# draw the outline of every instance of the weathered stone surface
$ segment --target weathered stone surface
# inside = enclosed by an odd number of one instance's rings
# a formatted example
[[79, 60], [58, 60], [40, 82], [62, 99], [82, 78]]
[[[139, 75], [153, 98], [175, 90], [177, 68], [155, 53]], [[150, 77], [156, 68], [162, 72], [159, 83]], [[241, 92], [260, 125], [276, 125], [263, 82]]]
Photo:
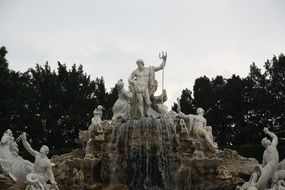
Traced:
[[[92, 189], [99, 190], [120, 190], [145, 189], [152, 190], [175, 189], [183, 190], [226, 189], [233, 189], [245, 181], [239, 177], [249, 177], [258, 162], [254, 159], [250, 159], [242, 157], [235, 151], [227, 149], [217, 152], [212, 152], [202, 148], [200, 142], [187, 136], [181, 129], [177, 123], [172, 123], [167, 117], [155, 119], [153, 118], [145, 118], [141, 120], [131, 120], [124, 122], [113, 124], [107, 122], [103, 122], [104, 133], [107, 140], [100, 142], [100, 149], [93, 149], [96, 154], [96, 159], [84, 159], [85, 153], [84, 148], [74, 150], [70, 153], [52, 157], [51, 161], [56, 164], [53, 169], [56, 180], [60, 190], [66, 190], [75, 189], [82, 190]], [[0, 176], [0, 190], [3, 186], [5, 190], [9, 188], [17, 188], [14, 190], [20, 190], [21, 188], [16, 187], [10, 179], [2, 179]], [[220, 178], [219, 167], [223, 167], [231, 177], [225, 178]], [[193, 157], [195, 151], [202, 149], [206, 156], [199, 158]], [[75, 171], [81, 171], [84, 175], [83, 179], [79, 179], [78, 175]], [[279, 167], [284, 167], [280, 162]]]

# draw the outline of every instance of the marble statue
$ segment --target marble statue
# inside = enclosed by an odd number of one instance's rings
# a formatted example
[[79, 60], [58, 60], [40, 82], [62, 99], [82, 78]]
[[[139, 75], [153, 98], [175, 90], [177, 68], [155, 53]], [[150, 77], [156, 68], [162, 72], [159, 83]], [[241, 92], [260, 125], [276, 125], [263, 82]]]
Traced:
[[88, 129], [88, 135], [89, 139], [87, 143], [86, 150], [85, 158], [94, 158], [94, 141], [103, 141], [104, 139], [104, 133], [102, 125], [102, 113], [103, 107], [100, 105], [98, 105], [96, 109], [94, 111], [94, 116], [91, 121], [91, 123]]
[[144, 66], [144, 62], [141, 58], [136, 61], [138, 68], [132, 72], [128, 80], [129, 84], [130, 91], [131, 91], [133, 95], [131, 103], [131, 113], [133, 118], [138, 119], [142, 118], [147, 116], [147, 112], [152, 103], [151, 100], [151, 96], [153, 96], [155, 92], [156, 88], [157, 82], [155, 79], [155, 72], [164, 69], [166, 63], [167, 55], [166, 53], [161, 53], [163, 54], [159, 57], [164, 61], [157, 67], [153, 66], [147, 67]]
[[102, 134], [103, 133], [102, 120], [102, 113], [103, 107], [100, 105], [98, 105], [96, 109], [95, 109], [93, 113], [94, 115], [94, 116], [91, 121], [91, 123], [88, 129], [89, 138], [92, 138], [99, 134]]
[[275, 167], [277, 167], [279, 162], [279, 154], [277, 148], [278, 141], [278, 137], [273, 133], [268, 130], [268, 128], [264, 128], [264, 130], [265, 134], [269, 135], [272, 139], [272, 141], [270, 141], [267, 137], [263, 138], [261, 142], [264, 147], [265, 147], [265, 152], [264, 150], [262, 165], [263, 167], [269, 163], [269, 162], [273, 162]]
[[188, 131], [193, 137], [201, 140], [205, 143], [209, 150], [216, 151], [218, 147], [214, 140], [212, 132], [212, 128], [211, 126], [207, 126], [207, 121], [204, 117], [204, 111], [202, 108], [198, 108], [197, 111], [197, 115], [193, 115], [191, 114], [187, 115], [181, 112], [180, 105], [180, 99], [178, 99], [178, 117], [184, 119], [186, 122], [186, 126], [187, 124]]
[[[150, 96], [150, 99], [152, 103], [147, 112], [147, 115], [150, 116], [154, 117], [154, 118], [158, 117], [162, 114], [163, 114], [167, 113], [167, 109], [168, 109], [163, 103], [167, 101], [167, 93], [165, 89], [163, 89], [161, 94], [159, 96], [155, 96], [154, 93]], [[155, 82], [153, 86], [153, 92], [156, 92], [158, 85], [157, 81], [155, 79]]]
[[264, 130], [265, 134], [270, 136], [272, 138], [272, 142], [267, 138], [266, 137], [262, 139], [261, 143], [265, 148], [263, 155], [262, 165], [256, 167], [255, 171], [252, 175], [249, 181], [244, 184], [241, 188], [241, 190], [246, 190], [244, 189], [253, 190], [261, 190], [269, 188], [269, 184], [272, 177], [274, 173], [277, 169], [279, 161], [279, 154], [277, 148], [278, 141], [278, 137], [273, 133], [268, 130], [268, 128], [264, 128]]
[[132, 94], [124, 89], [124, 83], [122, 79], [120, 79], [117, 83], [118, 96], [118, 100], [115, 103], [112, 109], [113, 113], [112, 121], [116, 121], [118, 119], [127, 119], [128, 116], [130, 112], [130, 103], [132, 96]]
[[18, 154], [19, 149], [18, 148], [18, 144], [15, 142], [12, 131], [8, 128], [4, 133], [1, 139], [0, 148], [0, 171], [6, 175], [7, 176], [11, 177], [14, 181], [18, 181], [23, 182], [26, 180], [26, 175], [32, 171], [33, 165], [32, 163], [27, 160], [25, 160], [20, 156]]
[[[54, 178], [54, 175], [52, 170], [52, 166], [54, 166], [54, 164], [50, 162], [49, 158], [47, 156], [49, 152], [49, 148], [47, 146], [43, 145], [40, 150], [39, 152], [33, 149], [29, 143], [28, 144], [26, 134], [24, 131], [21, 136], [22, 141], [23, 145], [28, 152], [35, 158], [33, 170], [31, 173], [27, 174], [26, 178], [27, 182], [26, 190], [57, 190], [59, 189], [56, 182]], [[52, 184], [48, 184], [48, 180], [50, 183]]]

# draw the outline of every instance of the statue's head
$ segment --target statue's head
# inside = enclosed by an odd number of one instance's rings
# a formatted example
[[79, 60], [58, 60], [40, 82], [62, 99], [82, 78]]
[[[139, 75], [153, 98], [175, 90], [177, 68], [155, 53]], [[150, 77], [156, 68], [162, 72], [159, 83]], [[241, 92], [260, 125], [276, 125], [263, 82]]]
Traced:
[[124, 83], [122, 79], [120, 79], [117, 83], [117, 89], [119, 90], [123, 88], [124, 87]]
[[266, 137], [262, 139], [261, 143], [265, 148], [271, 144], [271, 141]]
[[7, 129], [5, 132], [5, 134], [9, 135], [9, 136], [13, 135], [11, 129]]
[[141, 71], [144, 67], [144, 63], [143, 59], [138, 59], [136, 62], [138, 66], [138, 67]]
[[202, 108], [198, 108], [196, 112], [198, 116], [199, 115], [204, 115], [204, 110]]
[[103, 110], [103, 106], [102, 105], [98, 105], [97, 108], [99, 110]]
[[40, 150], [40, 153], [42, 153], [46, 155], [49, 154], [49, 150], [48, 146], [44, 145], [43, 145]]

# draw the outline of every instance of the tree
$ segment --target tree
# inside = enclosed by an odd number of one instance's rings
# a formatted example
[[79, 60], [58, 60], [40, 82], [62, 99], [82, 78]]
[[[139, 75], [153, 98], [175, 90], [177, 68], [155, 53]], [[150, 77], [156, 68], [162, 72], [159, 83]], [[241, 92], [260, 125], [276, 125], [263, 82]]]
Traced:
[[205, 76], [204, 76], [195, 80], [194, 89], [193, 87], [194, 93], [194, 104], [198, 109], [198, 107], [202, 107], [206, 112], [212, 107], [213, 107], [214, 102], [213, 97], [213, 91], [209, 78]]

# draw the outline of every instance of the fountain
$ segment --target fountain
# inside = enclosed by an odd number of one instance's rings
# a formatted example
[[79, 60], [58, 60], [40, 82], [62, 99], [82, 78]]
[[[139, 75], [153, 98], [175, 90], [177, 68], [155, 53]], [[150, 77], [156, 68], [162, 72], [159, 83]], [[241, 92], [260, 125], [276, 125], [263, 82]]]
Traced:
[[[162, 52], [159, 57], [163, 60], [159, 66], [145, 67], [142, 58], [137, 61], [138, 68], [132, 72], [128, 80], [130, 91], [125, 90], [123, 80], [119, 80], [117, 84], [119, 97], [113, 108], [113, 116], [112, 121], [102, 121], [102, 107], [98, 106], [95, 110], [90, 127], [84, 131], [80, 131], [78, 141], [83, 147], [74, 150], [70, 153], [52, 157], [54, 179], [47, 189], [58, 188], [62, 190], [78, 189], [95, 190], [163, 190], [234, 189], [238, 186], [242, 186], [245, 181], [241, 176], [249, 178], [254, 171], [258, 163], [255, 159], [245, 158], [234, 151], [229, 149], [220, 150], [214, 140], [211, 127], [206, 125], [206, 120], [203, 115], [203, 109], [199, 108], [196, 114], [186, 115], [180, 111], [179, 106], [180, 101], [178, 99], [178, 113], [172, 111], [168, 112], [164, 103], [167, 99], [166, 90], [162, 88], [162, 93], [158, 96], [154, 95], [157, 90], [157, 81], [155, 77], [155, 72], [163, 70], [166, 64], [167, 52]], [[6, 183], [13, 184], [12, 180], [5, 174]], [[0, 185], [4, 183], [2, 179], [0, 175]], [[283, 176], [281, 172], [276, 178]]]

